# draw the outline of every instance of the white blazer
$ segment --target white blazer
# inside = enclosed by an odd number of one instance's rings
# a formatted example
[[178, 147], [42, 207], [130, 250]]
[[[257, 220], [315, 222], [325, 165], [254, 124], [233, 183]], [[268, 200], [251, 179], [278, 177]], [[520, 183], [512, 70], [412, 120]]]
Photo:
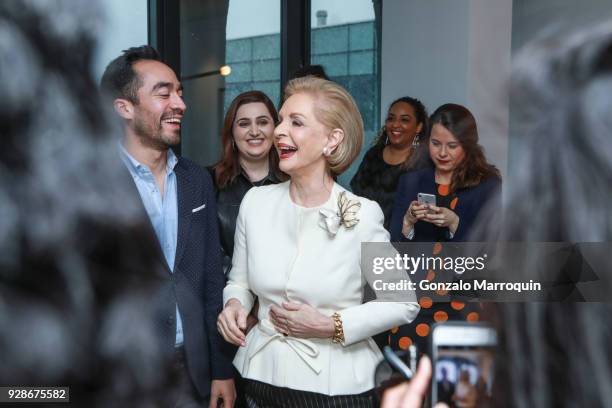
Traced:
[[[234, 364], [243, 377], [277, 386], [332, 395], [357, 394], [374, 388], [374, 370], [382, 356], [371, 336], [396, 326], [412, 322], [419, 310], [414, 292], [409, 292], [405, 302], [374, 301], [363, 303], [364, 288], [367, 283], [360, 266], [361, 242], [389, 242], [389, 234], [383, 227], [383, 214], [377, 203], [347, 192], [347, 198], [362, 202], [357, 217], [361, 221], [351, 229], [341, 226], [335, 236], [331, 236], [320, 224], [322, 217], [319, 210], [325, 208], [336, 212], [339, 192], [347, 191], [335, 183], [329, 201], [319, 207], [307, 208], [293, 204], [289, 194], [289, 182], [250, 189], [242, 201], [236, 226], [233, 264], [224, 293], [224, 304], [231, 298], [237, 298], [248, 311], [253, 307], [255, 294], [259, 299], [258, 323], [247, 335], [245, 347], [240, 347], [234, 359]], [[269, 309], [272, 304], [281, 306], [286, 301], [309, 304], [330, 317], [335, 311], [341, 315], [345, 338], [345, 344], [335, 344], [329, 339], [286, 337], [276, 331], [269, 320]], [[396, 280], [409, 278], [404, 271], [398, 270]]]

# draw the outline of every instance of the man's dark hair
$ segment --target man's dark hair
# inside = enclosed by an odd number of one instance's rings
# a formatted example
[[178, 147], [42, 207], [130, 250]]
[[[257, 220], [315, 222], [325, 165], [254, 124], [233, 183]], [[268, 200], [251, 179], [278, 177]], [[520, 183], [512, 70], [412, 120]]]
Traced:
[[133, 47], [123, 51], [123, 54], [111, 61], [106, 68], [101, 80], [101, 88], [113, 98], [124, 98], [135, 104], [139, 102], [137, 91], [142, 86], [142, 82], [138, 75], [133, 68], [133, 64], [139, 61], [148, 60], [162, 61], [158, 51], [154, 48], [147, 45], [137, 47]]

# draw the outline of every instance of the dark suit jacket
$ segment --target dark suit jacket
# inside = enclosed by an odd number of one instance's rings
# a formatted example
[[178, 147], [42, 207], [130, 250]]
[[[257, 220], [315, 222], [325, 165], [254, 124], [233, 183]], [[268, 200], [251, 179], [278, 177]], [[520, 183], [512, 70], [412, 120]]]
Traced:
[[[457, 205], [454, 211], [460, 218], [459, 226], [453, 237], [453, 241], [482, 241], [487, 238], [476, 234], [473, 228], [477, 221], [486, 222], [481, 216], [481, 210], [490, 205], [500, 208], [501, 180], [494, 178], [489, 178], [476, 186], [459, 190], [455, 193], [458, 198]], [[396, 242], [404, 242], [408, 241], [401, 232], [404, 216], [412, 200], [416, 200], [418, 192], [436, 195], [435, 175], [433, 167], [407, 173], [400, 178], [390, 227], [391, 231], [391, 241]], [[431, 242], [436, 241], [440, 228], [430, 223], [420, 221], [415, 224], [415, 234], [413, 242]], [[493, 213], [488, 211], [488, 215]]]
[[[160, 247], [158, 255], [165, 268], [165, 276], [161, 276], [161, 284], [156, 298], [152, 300], [155, 304], [154, 319], [159, 332], [162, 350], [169, 356], [173, 355], [175, 349], [176, 327], [175, 309], [177, 302], [183, 325], [184, 344], [188, 368], [192, 379], [200, 394], [205, 398], [210, 394], [211, 380], [233, 378], [232, 349], [219, 335], [216, 326], [217, 317], [222, 308], [222, 292], [225, 285], [225, 277], [222, 273], [216, 203], [212, 181], [207, 171], [187, 159], [180, 158], [174, 170], [177, 178], [178, 218], [177, 243], [174, 272], [170, 272]], [[191, 211], [203, 205], [206, 207], [196, 212]]]

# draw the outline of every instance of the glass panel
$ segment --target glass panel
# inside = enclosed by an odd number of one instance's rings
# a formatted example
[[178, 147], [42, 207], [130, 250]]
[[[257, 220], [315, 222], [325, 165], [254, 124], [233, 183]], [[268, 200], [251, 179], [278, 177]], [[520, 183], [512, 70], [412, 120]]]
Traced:
[[103, 2], [99, 2], [101, 7], [105, 13], [105, 20], [104, 35], [100, 35], [100, 42], [95, 51], [94, 63], [93, 68], [96, 79], [100, 79], [107, 65], [115, 58], [122, 54], [122, 50], [132, 47], [147, 44], [148, 38], [148, 30], [147, 26], [148, 20], [147, 14], [148, 0], [135, 0], [128, 2], [124, 0], [107, 0]]
[[[180, 0], [180, 65], [184, 99], [187, 109], [182, 125], [181, 138], [181, 154], [203, 166], [210, 165], [217, 160], [220, 150], [219, 134], [223, 112], [223, 100], [225, 80], [219, 73], [219, 68], [226, 64], [225, 25], [227, 14], [228, 0]], [[189, 76], [200, 75], [190, 80]]]
[[227, 31], [226, 52], [228, 56], [228, 64], [232, 67], [232, 72], [226, 79], [224, 99], [224, 111], [238, 94], [250, 90], [259, 90], [267, 94], [274, 103], [278, 102], [280, 98], [280, 0], [230, 0], [227, 24]]
[[337, 179], [340, 184], [347, 187], [365, 152], [370, 145], [380, 125], [379, 112], [380, 98], [378, 65], [379, 51], [377, 46], [373, 0], [311, 0], [311, 65], [322, 65], [330, 79], [340, 83], [351, 93], [361, 112], [365, 127], [365, 143], [360, 155], [349, 169]]
[[[181, 74], [182, 78], [205, 74], [197, 78], [183, 80], [184, 98], [188, 108], [183, 122], [182, 137], [182, 154], [204, 166], [214, 165], [220, 155], [220, 136], [224, 114], [230, 102], [240, 93], [256, 89], [267, 93], [273, 101], [278, 101], [280, 82], [280, 0], [180, 0], [181, 31]], [[222, 65], [230, 65], [231, 74], [223, 78], [218, 71]]]

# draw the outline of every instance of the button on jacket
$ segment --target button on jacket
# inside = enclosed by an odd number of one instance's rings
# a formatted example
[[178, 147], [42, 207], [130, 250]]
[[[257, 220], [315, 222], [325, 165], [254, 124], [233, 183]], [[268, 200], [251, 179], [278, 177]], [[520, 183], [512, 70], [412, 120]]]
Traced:
[[[320, 210], [325, 209], [336, 212], [338, 195], [345, 189], [335, 183], [328, 201], [320, 207], [306, 208], [294, 204], [289, 195], [289, 182], [250, 189], [242, 201], [236, 228], [233, 265], [224, 294], [224, 303], [231, 298], [237, 298], [247, 310], [251, 309], [255, 296], [259, 297], [258, 325], [247, 334], [246, 347], [240, 347], [233, 363], [244, 377], [264, 382], [276, 386], [321, 393], [329, 395], [358, 394], [372, 389], [374, 370], [382, 355], [370, 336], [413, 320], [419, 309], [414, 292], [407, 292], [403, 302], [377, 301], [362, 303], [366, 280], [361, 269], [361, 242], [389, 242], [389, 235], [383, 226], [383, 213], [375, 202], [347, 193], [347, 198], [362, 202], [357, 217], [361, 221], [352, 228], [340, 227], [334, 237], [320, 225], [322, 217]], [[270, 307], [287, 301], [308, 304], [329, 316], [338, 311], [342, 319], [345, 338], [345, 344], [334, 344], [331, 339], [285, 337], [275, 330], [268, 318]], [[393, 279], [408, 279], [405, 271], [396, 270]]]

